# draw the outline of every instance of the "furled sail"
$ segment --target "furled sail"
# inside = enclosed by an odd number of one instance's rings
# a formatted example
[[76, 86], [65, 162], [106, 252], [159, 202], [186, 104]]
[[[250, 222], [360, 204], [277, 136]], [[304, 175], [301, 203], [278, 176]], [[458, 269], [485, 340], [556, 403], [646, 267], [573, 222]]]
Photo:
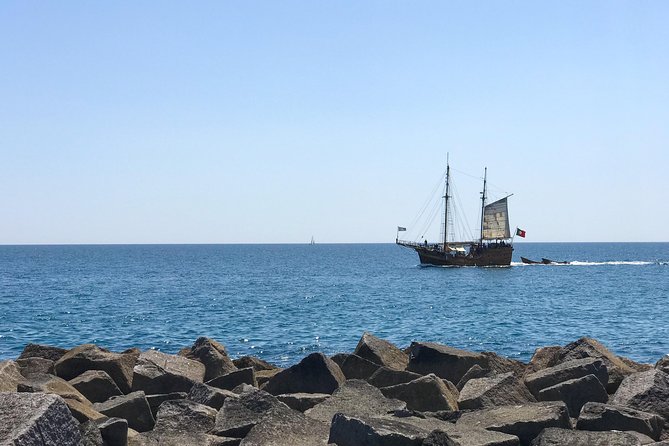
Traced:
[[485, 206], [484, 210], [483, 227], [483, 239], [501, 239], [510, 238], [510, 234], [507, 201], [507, 197], [494, 202]]

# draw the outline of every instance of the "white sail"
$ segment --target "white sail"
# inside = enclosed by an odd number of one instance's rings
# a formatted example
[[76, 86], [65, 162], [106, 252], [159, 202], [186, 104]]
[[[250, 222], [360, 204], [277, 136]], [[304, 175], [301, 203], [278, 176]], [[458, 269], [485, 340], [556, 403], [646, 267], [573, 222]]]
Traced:
[[510, 234], [507, 201], [507, 197], [494, 202], [485, 206], [484, 210], [483, 227], [483, 239], [501, 239], [510, 238]]

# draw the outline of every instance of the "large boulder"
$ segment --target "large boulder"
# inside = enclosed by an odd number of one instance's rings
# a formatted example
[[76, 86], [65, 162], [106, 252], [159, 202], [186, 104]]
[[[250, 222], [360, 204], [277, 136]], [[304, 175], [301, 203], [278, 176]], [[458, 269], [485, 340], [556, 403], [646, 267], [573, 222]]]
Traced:
[[72, 379], [88, 370], [101, 370], [106, 372], [114, 381], [120, 390], [124, 393], [130, 392], [132, 386], [133, 368], [137, 360], [137, 355], [135, 352], [123, 353], [114, 353], [91, 344], [84, 344], [73, 349], [64, 354], [55, 364], [54, 368], [56, 375], [66, 380]]
[[469, 380], [474, 379], [489, 377], [495, 375], [495, 373], [488, 369], [484, 369], [476, 364], [470, 368], [456, 384], [456, 387], [459, 391], [463, 389], [465, 385]]
[[559, 362], [559, 357], [563, 347], [561, 346], [549, 346], [545, 347], [540, 347], [536, 349], [528, 364], [527, 372], [531, 373], [550, 367], [557, 365]]
[[312, 353], [303, 359], [297, 364], [274, 375], [265, 385], [263, 389], [271, 394], [276, 395], [287, 393], [297, 393], [301, 392], [310, 393], [332, 393], [345, 381], [345, 377], [339, 366], [329, 358], [321, 353]]
[[191, 389], [188, 395], [188, 399], [195, 402], [206, 405], [215, 409], [218, 410], [222, 407], [226, 399], [231, 398], [238, 398], [238, 395], [229, 390], [220, 389], [201, 383], [196, 383]]
[[89, 370], [76, 377], [69, 381], [70, 384], [87, 398], [90, 402], [103, 402], [113, 396], [120, 396], [122, 393], [116, 384], [106, 372], [99, 370]]
[[140, 354], [133, 371], [133, 377], [132, 388], [134, 392], [140, 390], [148, 394], [163, 394], [175, 392], [189, 392], [194, 383], [203, 381], [205, 374], [205, 366], [200, 362], [181, 356], [167, 354], [153, 350], [148, 350]]
[[106, 446], [127, 446], [128, 430], [128, 425], [127, 420], [120, 418], [106, 417], [102, 419], [95, 421], [95, 422], [100, 432]]
[[377, 364], [354, 354], [346, 355], [345, 359], [339, 364], [342, 371], [347, 379], [367, 379], [375, 373], [380, 366]]
[[258, 386], [254, 370], [251, 366], [247, 368], [239, 369], [217, 377], [207, 382], [208, 385], [222, 389], [229, 390], [233, 389], [241, 384], [248, 384], [256, 387]]
[[409, 361], [408, 355], [391, 343], [387, 341], [374, 336], [370, 333], [364, 332], [353, 353], [358, 356], [381, 366], [396, 370], [405, 370]]
[[95, 403], [93, 407], [99, 412], [110, 417], [116, 417], [126, 419], [129, 427], [139, 432], [144, 432], [153, 428], [155, 421], [149, 405], [143, 391], [137, 391], [126, 395], [111, 398], [105, 402], [99, 403]]
[[248, 387], [241, 392], [238, 398], [230, 398], [226, 399], [216, 418], [215, 426], [210, 432], [218, 436], [241, 438], [245, 437], [252, 428], [266, 417], [271, 416], [278, 412], [283, 412], [292, 410], [273, 396], [261, 390], [256, 389], [252, 387]]
[[26, 376], [34, 374], [55, 374], [54, 367], [55, 362], [49, 359], [38, 357], [30, 357], [22, 359], [17, 359], [16, 363], [20, 370], [21, 375]]
[[46, 359], [56, 362], [69, 351], [58, 347], [43, 345], [39, 344], [29, 343], [24, 348], [18, 359], [32, 358], [35, 357]]
[[608, 432], [582, 431], [560, 428], [547, 428], [532, 442], [532, 446], [559, 446], [563, 445], [574, 446], [639, 446], [643, 444], [639, 438], [631, 433], [621, 432]]
[[158, 410], [161, 404], [166, 401], [176, 400], [180, 400], [188, 398], [189, 393], [183, 392], [174, 392], [166, 394], [162, 394], [144, 395], [151, 409], [152, 414], [155, 420]]
[[556, 403], [541, 402], [543, 403], [530, 403], [521, 405], [503, 406], [462, 414], [455, 426], [463, 427], [468, 426], [482, 428], [518, 436], [522, 445], [528, 445], [543, 429], [551, 427], [572, 428], [566, 406], [562, 402]]
[[0, 392], [13, 392], [17, 391], [18, 384], [24, 380], [23, 376], [20, 372], [20, 369], [16, 362], [11, 360], [0, 361]]
[[410, 382], [384, 388], [380, 389], [383, 394], [389, 398], [394, 398], [406, 402], [407, 408], [411, 410], [424, 411], [458, 410], [458, 401], [457, 389], [452, 385], [448, 386], [434, 374], [428, 374]]
[[247, 368], [251, 367], [257, 372], [263, 370], [272, 370], [278, 368], [274, 365], [254, 356], [243, 356], [233, 360], [233, 364], [239, 369]]
[[517, 376], [523, 376], [527, 371], [528, 365], [520, 361], [505, 357], [493, 352], [482, 352], [481, 355], [485, 357], [487, 361], [487, 368], [496, 374], [500, 374], [512, 372]]
[[38, 446], [44, 445], [79, 446], [81, 439], [77, 421], [75, 420], [61, 397], [53, 395], [38, 393], [11, 393], [0, 392], [0, 444], [7, 445]]
[[68, 382], [61, 378], [52, 375], [44, 374], [35, 374], [30, 376], [17, 386], [18, 392], [36, 392], [56, 394], [65, 399], [75, 400], [90, 406], [91, 402], [82, 394]]
[[635, 431], [646, 435], [658, 441], [664, 425], [664, 420], [658, 415], [622, 406], [616, 406], [593, 402], [589, 402], [584, 405], [579, 415], [576, 428], [581, 430], [600, 431], [618, 430], [619, 431]]
[[89, 420], [79, 425], [79, 429], [81, 437], [81, 441], [80, 446], [105, 446], [101, 433], [98, 427], [94, 421]]
[[97, 411], [88, 403], [83, 403], [79, 401], [72, 399], [64, 399], [64, 400], [70, 411], [75, 419], [81, 423], [84, 423], [88, 421], [95, 421], [104, 418], [106, 416]]
[[218, 411], [211, 407], [188, 400], [171, 400], [165, 402], [160, 406], [158, 411], [155, 425], [153, 429], [154, 432], [201, 433], [206, 433], [214, 427]]
[[395, 399], [390, 399], [384, 396], [379, 389], [361, 380], [348, 380], [333, 393], [332, 396], [321, 403], [306, 411], [306, 416], [325, 423], [331, 423], [333, 416], [337, 413], [342, 413], [352, 416], [367, 416], [382, 415], [392, 411], [406, 409], [406, 403]]
[[489, 368], [489, 361], [487, 357], [482, 354], [466, 351], [435, 343], [423, 343], [413, 342], [410, 347], [408, 370], [422, 375], [426, 375], [432, 373], [453, 383], [457, 383], [473, 365], [477, 364], [485, 369]]
[[222, 375], [235, 371], [237, 368], [231, 359], [230, 359], [224, 346], [218, 342], [212, 339], [204, 337], [200, 337], [195, 342], [192, 347], [184, 352], [184, 356], [190, 359], [196, 360], [202, 363], [205, 367], [204, 381], [208, 381]]
[[534, 397], [520, 380], [515, 376], [513, 372], [510, 372], [489, 377], [470, 379], [466, 383], [460, 392], [458, 400], [458, 407], [463, 410], [470, 409], [479, 409], [505, 405], [520, 404], [536, 401]]
[[272, 412], [262, 419], [252, 428], [241, 442], [239, 446], [316, 446], [320, 445], [324, 446], [328, 445], [329, 424], [306, 417], [302, 413], [292, 410], [283, 410]]
[[376, 387], [381, 388], [409, 382], [421, 377], [421, 375], [413, 372], [396, 370], [385, 367], [380, 367], [369, 377], [368, 382]]
[[608, 373], [605, 363], [599, 358], [588, 358], [578, 359], [567, 361], [555, 366], [543, 369], [525, 376], [525, 384], [532, 393], [537, 397], [542, 389], [553, 386], [562, 382], [590, 375], [596, 376], [605, 387], [608, 382]]
[[630, 375], [625, 378], [609, 402], [614, 405], [621, 405], [644, 411], [652, 412], [660, 415], [667, 421], [669, 421], [669, 374], [657, 369], [652, 369], [647, 371], [635, 373]]
[[588, 402], [594, 402], [605, 403], [608, 399], [608, 395], [604, 387], [597, 377], [593, 375], [586, 376], [566, 381], [544, 389], [539, 392], [539, 401], [563, 401], [566, 405], [571, 417], [578, 417], [583, 405]]

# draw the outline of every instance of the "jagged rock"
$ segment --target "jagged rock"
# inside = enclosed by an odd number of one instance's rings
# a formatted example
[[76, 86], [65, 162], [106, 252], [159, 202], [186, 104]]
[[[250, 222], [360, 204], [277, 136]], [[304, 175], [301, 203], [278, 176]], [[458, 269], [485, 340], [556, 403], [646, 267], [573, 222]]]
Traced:
[[554, 428], [547, 428], [532, 442], [532, 446], [560, 446], [564, 445], [573, 446], [640, 446], [642, 443], [636, 436], [629, 433], [621, 432], [613, 432], [581, 431], [568, 429]]
[[377, 364], [354, 354], [351, 354], [346, 357], [340, 366], [341, 369], [347, 379], [368, 379], [380, 366]]
[[528, 373], [532, 373], [546, 368], [556, 366], [559, 362], [559, 356], [562, 350], [563, 346], [549, 346], [545, 347], [540, 347], [536, 349], [528, 364]]
[[509, 406], [503, 406], [462, 414], [456, 423], [458, 427], [472, 426], [505, 433], [517, 436], [522, 444], [527, 445], [544, 429], [549, 427], [572, 428], [566, 406], [561, 402], [543, 402]]
[[63, 398], [75, 400], [90, 406], [91, 402], [73, 386], [63, 379], [56, 376], [44, 374], [32, 374], [17, 386], [18, 392], [36, 392], [56, 394]]
[[656, 364], [655, 363], [655, 368], [662, 371], [666, 373], [669, 373], [669, 355], [666, 355], [659, 360], [658, 360]]
[[206, 433], [214, 427], [217, 414], [217, 410], [202, 404], [187, 400], [171, 400], [163, 403], [159, 408], [155, 425], [152, 431], [165, 433], [169, 432], [182, 433]]
[[488, 377], [494, 374], [491, 370], [487, 369], [483, 369], [483, 368], [476, 364], [470, 368], [460, 380], [456, 385], [456, 387], [460, 392], [468, 380]]
[[277, 395], [287, 393], [332, 393], [346, 380], [339, 366], [326, 356], [321, 353], [312, 353], [303, 359], [297, 364], [274, 375], [265, 385], [263, 389], [270, 394]]
[[98, 428], [105, 443], [105, 446], [126, 446], [128, 439], [128, 425], [127, 420], [120, 418], [115, 418], [106, 418], [95, 421]]
[[541, 390], [555, 385], [565, 381], [583, 377], [591, 374], [597, 377], [604, 387], [608, 382], [608, 371], [602, 360], [598, 358], [584, 358], [564, 362], [558, 365], [551, 367], [526, 375], [525, 379], [525, 383], [529, 390], [537, 397]]
[[18, 358], [19, 359], [23, 359], [35, 357], [46, 359], [56, 362], [69, 351], [58, 347], [36, 344], [31, 343], [27, 344]]
[[395, 370], [385, 367], [379, 367], [376, 371], [368, 380], [368, 382], [378, 388], [388, 387], [409, 382], [421, 377], [422, 375], [412, 372]]
[[428, 435], [423, 441], [421, 446], [515, 446], [519, 445], [519, 441], [517, 437], [497, 432], [483, 430], [467, 431], [462, 432], [458, 431], [453, 431], [449, 433], [439, 430], [435, 430]]
[[129, 427], [139, 432], [144, 432], [153, 428], [155, 421], [149, 405], [143, 391], [137, 391], [126, 395], [111, 398], [105, 402], [99, 403], [95, 403], [93, 406], [95, 410], [109, 417], [116, 417], [126, 419]]
[[480, 354], [487, 359], [488, 368], [495, 374], [500, 374], [512, 372], [517, 376], [522, 376], [526, 373], [528, 365], [520, 361], [505, 357], [493, 352], [483, 352]]
[[54, 367], [55, 362], [51, 360], [39, 357], [30, 357], [22, 359], [17, 359], [16, 362], [19, 368], [20, 374], [26, 377], [33, 374], [55, 374]]
[[291, 408], [300, 412], [304, 412], [309, 409], [310, 409], [316, 405], [321, 403], [328, 399], [332, 395], [326, 394], [298, 393], [294, 393], [292, 394], [282, 394], [277, 396], [277, 399]]
[[603, 345], [594, 339], [584, 337], [565, 346], [561, 351], [559, 355], [559, 362], [562, 363], [573, 359], [592, 358], [600, 358], [606, 366], [610, 377], [606, 386], [608, 393], [614, 393], [624, 378], [624, 377], [641, 370], [639, 370], [631, 365], [632, 361], [627, 362], [614, 354]]
[[200, 337], [195, 342], [189, 351], [186, 352], [185, 356], [190, 359], [196, 360], [204, 364], [205, 368], [204, 381], [208, 381], [222, 375], [235, 371], [237, 368], [231, 359], [230, 359], [224, 346], [216, 341], [205, 337]]
[[65, 402], [74, 418], [81, 423], [89, 421], [93, 421], [104, 418], [105, 416], [99, 412], [94, 409], [90, 404], [86, 404], [73, 399], [64, 399]]
[[491, 377], [470, 379], [464, 386], [461, 391], [458, 400], [458, 407], [463, 410], [470, 409], [479, 409], [505, 405], [520, 404], [537, 401], [521, 381], [511, 372], [502, 374], [496, 375]]
[[[518, 438], [504, 433], [486, 431], [486, 430], [468, 426], [461, 429], [451, 423], [428, 417], [427, 418], [409, 417], [400, 418], [388, 416], [370, 417], [351, 417], [344, 414], [336, 414], [330, 428], [329, 443], [335, 443], [339, 446], [360, 446], [364, 445], [395, 446], [421, 446], [426, 439], [435, 431], [446, 432], [451, 439], [457, 439], [455, 444], [465, 446], [514, 446], [518, 444]], [[433, 441], [436, 436], [431, 436]]]
[[250, 368], [239, 369], [223, 375], [221, 375], [207, 382], [207, 385], [221, 389], [227, 390], [231, 390], [241, 384], [248, 384], [257, 387], [257, 382], [255, 376], [255, 372], [253, 368], [249, 367]]
[[218, 410], [223, 406], [225, 400], [231, 397], [237, 399], [238, 395], [229, 390], [220, 389], [201, 383], [196, 383], [191, 389], [188, 395], [188, 399], [195, 402], [206, 405], [215, 409]]
[[99, 370], [89, 370], [68, 382], [91, 402], [101, 402], [105, 401], [111, 397], [121, 395], [122, 393], [116, 384], [106, 372]]
[[278, 368], [274, 369], [255, 371], [255, 375], [257, 382], [259, 388], [261, 388], [274, 376], [282, 371], [284, 369]]
[[408, 355], [391, 343], [387, 341], [374, 336], [370, 333], [364, 332], [353, 353], [358, 356], [381, 366], [396, 370], [405, 370], [409, 361]]
[[161, 404], [166, 401], [185, 399], [187, 398], [189, 394], [185, 392], [171, 392], [173, 393], [164, 394], [144, 395], [147, 401], [151, 410], [154, 419], [156, 418], [158, 410]]
[[56, 395], [33, 393], [0, 392], [0, 444], [7, 445], [36, 446], [46, 445], [71, 446], [79, 446], [81, 439], [77, 421], [73, 418], [62, 398]]
[[669, 374], [665, 373], [658, 369], [652, 369], [647, 371], [635, 373], [630, 375], [625, 378], [616, 392], [610, 400], [610, 404], [626, 406], [636, 409], [655, 413], [660, 415], [667, 421], [669, 421]]
[[489, 362], [487, 357], [481, 354], [462, 350], [435, 343], [423, 343], [413, 342], [410, 347], [410, 358], [407, 370], [424, 375], [432, 373], [444, 379], [457, 383], [472, 366], [476, 364], [484, 368], [489, 368]]
[[270, 370], [277, 369], [276, 366], [254, 356], [243, 356], [233, 360], [233, 364], [239, 369], [247, 368], [251, 367], [257, 372], [263, 370]]
[[406, 402], [407, 408], [411, 410], [424, 411], [458, 410], [457, 396], [457, 389], [451, 384], [452, 388], [448, 386], [434, 374], [430, 374], [406, 383], [380, 389], [383, 394], [389, 398], [395, 398]]
[[105, 446], [101, 433], [98, 427], [94, 422], [89, 420], [79, 425], [79, 430], [81, 438], [81, 442], [80, 446]]
[[305, 414], [309, 417], [325, 423], [331, 423], [333, 416], [337, 413], [342, 413], [352, 416], [370, 416], [386, 414], [391, 411], [406, 409], [406, 403], [395, 399], [390, 399], [384, 396], [380, 390], [362, 380], [348, 380], [333, 393], [332, 396], [321, 403], [308, 410]]
[[17, 390], [18, 384], [24, 380], [24, 376], [20, 373], [20, 369], [16, 362], [11, 360], [0, 361], [0, 392], [16, 392]]
[[598, 378], [593, 375], [586, 376], [566, 381], [544, 389], [539, 392], [539, 401], [563, 401], [566, 405], [571, 417], [577, 417], [581, 409], [586, 402], [596, 402], [605, 403], [608, 399], [608, 395], [604, 387]]
[[124, 393], [130, 392], [132, 383], [133, 369], [138, 356], [134, 353], [114, 353], [91, 344], [84, 344], [73, 349], [64, 354], [55, 364], [54, 368], [56, 375], [66, 380], [72, 379], [88, 370], [103, 370], [112, 378], [120, 390]]
[[242, 441], [240, 446], [308, 446], [327, 445], [328, 441], [329, 427], [329, 423], [325, 423], [306, 417], [302, 413], [292, 410], [283, 410], [272, 413], [264, 418], [252, 428]]
[[133, 378], [132, 387], [133, 391], [141, 390], [148, 394], [164, 394], [176, 392], [189, 392], [194, 383], [203, 381], [205, 374], [205, 367], [202, 363], [180, 356], [167, 354], [153, 350], [149, 350], [141, 353], [133, 370]]
[[278, 412], [292, 410], [273, 396], [261, 390], [251, 387], [242, 392], [238, 398], [227, 398], [217, 416], [215, 425], [211, 433], [220, 436], [242, 438], [257, 424], [266, 417]]
[[592, 402], [585, 404], [581, 410], [576, 426], [576, 429], [594, 431], [606, 431], [610, 430], [627, 431], [635, 431], [646, 435], [658, 441], [664, 425], [664, 420], [660, 416], [653, 413], [645, 412], [622, 406], [616, 406]]

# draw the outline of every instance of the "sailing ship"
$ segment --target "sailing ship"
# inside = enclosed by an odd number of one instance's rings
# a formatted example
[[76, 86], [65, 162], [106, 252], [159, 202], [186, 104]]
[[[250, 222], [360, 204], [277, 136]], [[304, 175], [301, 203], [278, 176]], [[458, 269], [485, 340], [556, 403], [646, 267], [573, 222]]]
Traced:
[[[513, 249], [513, 241], [510, 232], [507, 200], [511, 195], [488, 204], [486, 187], [487, 181], [487, 167], [484, 171], [481, 212], [480, 236], [478, 240], [470, 241], [448, 241], [449, 227], [450, 172], [450, 167], [447, 162], [444, 202], [443, 241], [436, 244], [420, 243], [396, 239], [396, 244], [415, 250], [418, 255], [421, 264], [445, 266], [509, 266], [511, 262]], [[402, 227], [398, 227], [398, 236], [400, 230], [406, 230]]]

